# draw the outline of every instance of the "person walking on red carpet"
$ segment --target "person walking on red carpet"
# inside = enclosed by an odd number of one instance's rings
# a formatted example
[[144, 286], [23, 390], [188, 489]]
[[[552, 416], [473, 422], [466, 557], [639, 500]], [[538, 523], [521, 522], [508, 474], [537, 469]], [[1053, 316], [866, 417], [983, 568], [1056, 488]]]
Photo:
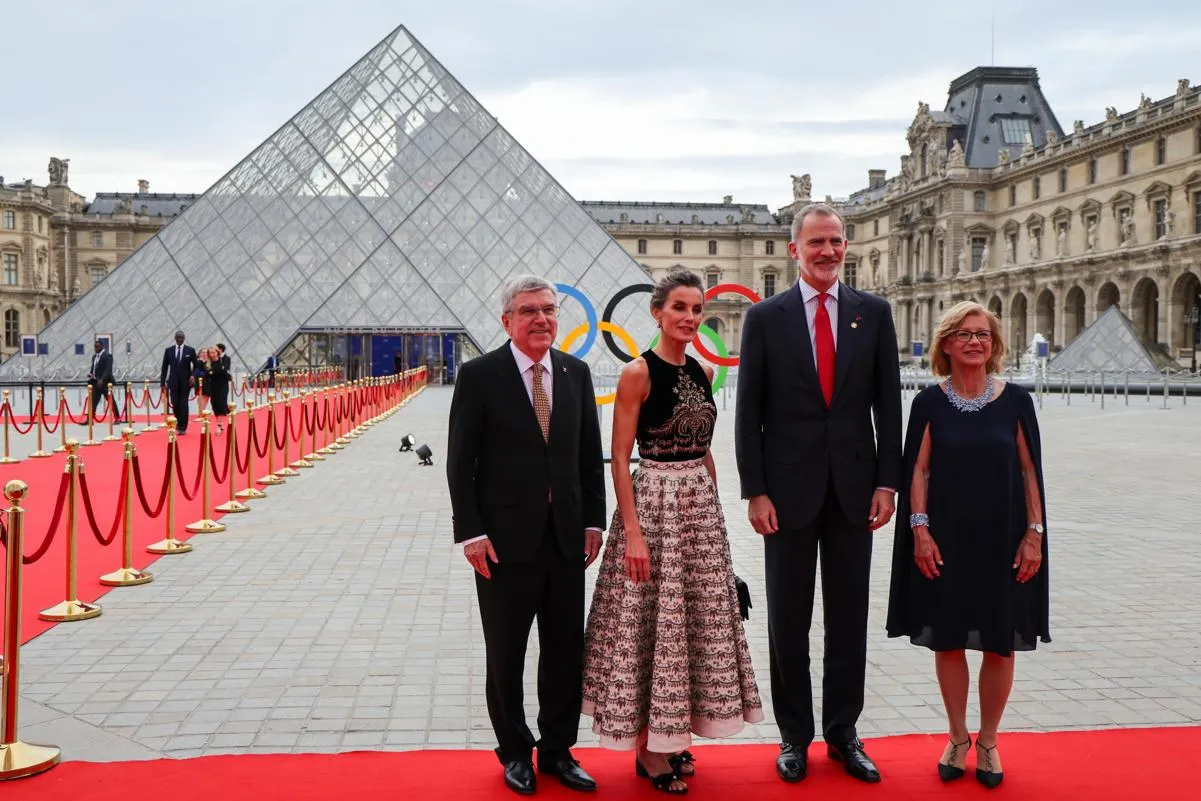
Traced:
[[[681, 777], [695, 772], [689, 748], [693, 735], [709, 738], [733, 736], [748, 722], [762, 721], [763, 711], [741, 618], [740, 605], [710, 447], [717, 413], [711, 390], [712, 370], [685, 354], [701, 323], [705, 296], [700, 277], [680, 268], [668, 273], [653, 289], [650, 309], [661, 331], [659, 344], [624, 367], [617, 385], [612, 438], [612, 475], [618, 501], [594, 594], [585, 637], [584, 708], [603, 747], [636, 751], [636, 770], [660, 790], [679, 795], [689, 789]], [[630, 455], [636, 439], [640, 458], [637, 473], [631, 478]]]
[[[450, 409], [447, 469], [455, 542], [464, 544], [464, 556], [473, 567], [486, 648], [486, 697], [506, 786], [520, 794], [534, 793], [536, 786], [531, 752], [537, 747], [539, 772], [554, 775], [569, 789], [591, 791], [597, 784], [571, 755], [580, 723], [584, 633], [585, 570], [599, 555], [605, 518], [605, 484], [600, 430], [590, 369], [583, 361], [551, 347], [558, 330], [558, 307], [554, 285], [542, 278], [524, 275], [508, 283], [502, 291], [502, 324], [511, 339], [498, 349], [460, 365]], [[539, 632], [538, 715], [539, 738], [536, 742], [527, 724], [523, 702], [523, 672], [530, 629], [536, 618]]]
[[979, 304], [964, 301], [949, 309], [938, 327], [930, 350], [933, 373], [947, 379], [920, 392], [913, 400], [906, 437], [903, 480], [895, 532], [887, 630], [889, 637], [908, 636], [912, 643], [934, 650], [936, 672], [948, 719], [949, 740], [937, 768], [944, 782], [963, 777], [971, 743], [966, 720], [970, 676], [964, 649], [984, 652], [979, 677], [980, 727], [976, 740], [976, 779], [991, 788], [1004, 779], [996, 739], [1013, 680], [1015, 651], [1034, 651], [1039, 639], [1050, 642], [1045, 499], [1039, 430], [1034, 404], [1027, 389], [993, 378], [1000, 370], [1006, 350], [998, 318]]
[[864, 704], [869, 583], [873, 531], [890, 522], [901, 465], [901, 398], [896, 334], [888, 301], [838, 281], [847, 247], [842, 217], [827, 204], [809, 204], [794, 216], [788, 251], [800, 266], [800, 279], [795, 287], [753, 305], [743, 320], [735, 425], [737, 465], [751, 525], [764, 538], [772, 701], [782, 740], [776, 767], [781, 780], [796, 782], [807, 776], [807, 748], [815, 736], [810, 669], [809, 642], [816, 572], [820, 552], [825, 642], [822, 700], [822, 731], [829, 757], [843, 763], [849, 775], [871, 783], [881, 778], [858, 736], [856, 725]]
[[188, 426], [190, 389], [195, 383], [194, 375], [198, 364], [196, 352], [192, 347], [185, 344], [185, 335], [183, 331], [176, 331], [174, 337], [176, 344], [165, 349], [161, 365], [160, 380], [160, 387], [167, 390], [170, 404], [170, 413], [177, 418], [177, 433], [181, 435], [185, 434]]

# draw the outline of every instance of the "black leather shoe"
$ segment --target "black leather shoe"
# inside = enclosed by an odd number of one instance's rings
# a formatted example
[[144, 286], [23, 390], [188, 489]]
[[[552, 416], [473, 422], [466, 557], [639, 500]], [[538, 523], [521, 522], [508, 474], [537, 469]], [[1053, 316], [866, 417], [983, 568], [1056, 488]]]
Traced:
[[510, 789], [519, 794], [528, 795], [535, 793], [536, 781], [532, 762], [525, 760], [513, 760], [504, 764], [504, 783]]
[[539, 758], [539, 771], [546, 774], [557, 776], [563, 785], [572, 790], [588, 792], [595, 791], [596, 787], [596, 782], [589, 774], [580, 767], [579, 762], [569, 756], [565, 756], [546, 760]]
[[835, 761], [841, 762], [849, 775], [864, 782], [872, 783], [879, 782], [881, 778], [879, 771], [875, 765], [865, 752], [862, 741], [857, 738], [844, 743], [829, 743], [827, 748], [828, 756]]
[[991, 770], [994, 764], [992, 755], [996, 748], [996, 744], [991, 747], [986, 747], [977, 742], [977, 767], [975, 773], [977, 781], [988, 789], [994, 789], [1002, 783], [1004, 776], [1003, 772]]
[[776, 772], [782, 780], [793, 783], [802, 781], [807, 776], [807, 750], [799, 745], [785, 741], [780, 744], [780, 753], [777, 758], [776, 765]]

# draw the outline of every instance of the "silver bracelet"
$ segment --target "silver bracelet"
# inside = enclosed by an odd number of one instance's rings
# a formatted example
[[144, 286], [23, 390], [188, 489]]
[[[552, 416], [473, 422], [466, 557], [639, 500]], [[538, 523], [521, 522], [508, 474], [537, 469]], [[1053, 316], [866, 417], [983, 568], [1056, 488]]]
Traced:
[[915, 513], [910, 515], [909, 520], [911, 529], [921, 526], [929, 527], [929, 516], [925, 513]]

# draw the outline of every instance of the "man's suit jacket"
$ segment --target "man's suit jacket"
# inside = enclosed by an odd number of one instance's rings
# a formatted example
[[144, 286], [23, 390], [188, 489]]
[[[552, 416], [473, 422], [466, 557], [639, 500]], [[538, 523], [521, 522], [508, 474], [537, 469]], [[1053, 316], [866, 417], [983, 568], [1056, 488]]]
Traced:
[[501, 561], [528, 561], [534, 558], [545, 528], [549, 492], [553, 499], [555, 531], [565, 558], [583, 560], [584, 528], [605, 529], [605, 484], [599, 425], [590, 370], [583, 361], [552, 348], [553, 380], [552, 410], [549, 441], [545, 441], [508, 341], [498, 349], [460, 365], [450, 411], [447, 464], [455, 543], [487, 534]]
[[176, 360], [176, 346], [172, 345], [164, 351], [160, 374], [160, 383], [174, 389], [186, 389], [189, 385], [189, 378], [193, 376], [198, 366], [196, 353], [193, 348], [185, 344], [182, 350], [182, 359]]
[[105, 387], [113, 382], [113, 356], [107, 351], [102, 351], [97, 359], [95, 369], [91, 372], [91, 377], [96, 385], [101, 387]]
[[899, 364], [895, 331], [889, 304], [883, 299], [839, 284], [835, 387], [829, 408], [822, 395], [801, 292], [798, 286], [751, 306], [744, 321], [736, 400], [736, 454], [743, 498], [766, 494], [773, 501], [781, 530], [809, 526], [823, 506], [831, 476], [847, 520], [867, 522], [872, 495], [876, 487], [899, 489], [902, 439]]

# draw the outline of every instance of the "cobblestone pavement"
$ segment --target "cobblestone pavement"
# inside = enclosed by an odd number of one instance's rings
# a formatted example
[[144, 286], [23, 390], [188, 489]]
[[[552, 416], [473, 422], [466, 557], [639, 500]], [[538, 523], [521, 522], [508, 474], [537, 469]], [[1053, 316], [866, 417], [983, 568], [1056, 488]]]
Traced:
[[[443, 461], [450, 389], [430, 389], [324, 464], [270, 491], [251, 513], [233, 518], [227, 533], [196, 536], [194, 553], [158, 561], [151, 585], [116, 590], [104, 597], [104, 615], [92, 621], [59, 625], [24, 648], [22, 739], [61, 745], [66, 759], [107, 760], [226, 753], [465, 747], [490, 748], [494, 742], [484, 704], [484, 652], [470, 569], [452, 542]], [[1041, 414], [1048, 481], [1054, 642], [1018, 659], [1016, 686], [1004, 725], [1013, 731], [1201, 723], [1201, 547], [1200, 501], [1201, 403], [1108, 399], [1106, 410], [1077, 396], [1069, 409], [1059, 397], [1047, 397]], [[879, 533], [874, 556], [867, 703], [859, 728], [862, 736], [941, 731], [944, 724], [929, 653], [883, 635], [892, 528]], [[715, 450], [736, 570], [751, 583], [754, 605], [747, 630], [761, 688], [769, 698], [762, 547], [746, 521], [733, 463], [733, 397], [722, 397]], [[435, 467], [419, 467], [413, 454], [396, 452], [400, 437], [410, 431], [434, 449]], [[746, 728], [739, 739], [773, 742], [778, 736], [770, 723]], [[527, 698], [535, 698], [533, 658], [527, 670]], [[821, 627], [811, 633], [814, 654], [820, 654]], [[595, 743], [584, 718], [580, 744]]]

